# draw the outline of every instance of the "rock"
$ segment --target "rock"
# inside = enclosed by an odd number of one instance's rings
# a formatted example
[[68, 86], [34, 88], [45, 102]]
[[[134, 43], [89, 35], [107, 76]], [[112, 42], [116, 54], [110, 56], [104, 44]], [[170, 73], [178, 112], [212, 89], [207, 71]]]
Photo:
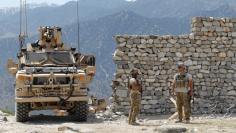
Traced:
[[126, 44], [126, 42], [124, 42], [119, 44], [118, 43], [119, 47], [124, 47]]
[[210, 48], [203, 49], [204, 52], [209, 53], [211, 52], [211, 48]]
[[7, 117], [3, 117], [3, 121], [6, 122], [8, 121]]
[[219, 93], [219, 91], [215, 90], [213, 92], [213, 96], [217, 96]]
[[216, 53], [220, 51], [219, 50], [215, 48], [211, 50], [213, 51], [212, 52]]
[[146, 105], [144, 104], [148, 104], [149, 103], [145, 100], [143, 100], [142, 99], [141, 104]]
[[183, 54], [179, 52], [177, 52], [176, 55], [176, 57], [182, 58], [183, 56]]
[[127, 97], [128, 94], [128, 90], [121, 89], [117, 89], [119, 90], [116, 90], [116, 95], [120, 97]]
[[139, 56], [143, 55], [139, 52], [135, 52], [135, 55], [139, 57]]
[[234, 52], [230, 51], [228, 51], [227, 54], [228, 57], [234, 57]]
[[146, 45], [142, 44], [136, 46], [141, 49], [146, 49]]
[[58, 128], [58, 132], [59, 131], [66, 133], [80, 133], [80, 131], [78, 130], [76, 130], [70, 127], [64, 126], [62, 126]]
[[236, 32], [232, 32], [232, 36], [235, 37], [236, 37]]
[[159, 73], [163, 75], [166, 74], [166, 70], [163, 70]]
[[199, 78], [203, 78], [203, 74], [201, 73], [197, 73], [197, 77]]
[[168, 61], [168, 58], [161, 58], [160, 61], [163, 62]]
[[[236, 70], [236, 64], [232, 64], [231, 67], [232, 69]], [[236, 78], [236, 73], [235, 76]]]
[[220, 69], [219, 71], [220, 73], [224, 73], [224, 74], [228, 72], [224, 69]]
[[233, 86], [236, 86], [236, 82], [232, 82]]
[[178, 41], [175, 39], [170, 39], [169, 41], [170, 43], [174, 44]]
[[150, 44], [152, 44], [154, 42], [153, 39], [149, 39], [148, 42]]
[[121, 51], [118, 49], [117, 49], [114, 54], [114, 56], [120, 57], [124, 56], [125, 53]]
[[200, 70], [201, 73], [204, 73], [209, 74], [211, 72], [208, 70]]
[[126, 41], [126, 39], [122, 37], [119, 37], [118, 40], [121, 44], [122, 43]]
[[236, 96], [236, 91], [234, 90], [232, 90], [228, 92], [227, 95], [234, 96]]
[[218, 56], [222, 58], [225, 58], [226, 57], [226, 53], [222, 52], [221, 53], [220, 52]]
[[216, 27], [216, 31], [219, 32], [224, 31], [222, 27]]
[[64, 123], [66, 124], [62, 124], [62, 126], [59, 126], [58, 129], [59, 132], [68, 133], [94, 133], [94, 131], [88, 128], [82, 128], [76, 124], [68, 123]]
[[146, 49], [147, 53], [152, 54], [153, 53], [152, 49]]
[[159, 52], [158, 55], [159, 58], [161, 58], [165, 57], [165, 54], [167, 54], [163, 52]]
[[158, 103], [158, 100], [150, 100], [148, 101], [150, 104], [154, 104], [153, 105]]
[[181, 47], [180, 50], [181, 53], [183, 53], [187, 52], [187, 48], [185, 47]]
[[144, 105], [144, 109], [150, 109], [151, 107], [151, 105]]
[[148, 70], [148, 75], [155, 75], [155, 72], [151, 70]]
[[135, 44], [140, 44], [141, 42], [142, 41], [138, 38], [134, 39], [134, 41]]
[[141, 44], [146, 44], [148, 42], [144, 39], [141, 39]]
[[155, 82], [155, 79], [146, 79], [146, 82]]
[[119, 58], [121, 57], [113, 56], [113, 60], [115, 61], [119, 61], [123, 59]]
[[187, 66], [191, 66], [193, 64], [192, 60], [188, 60], [183, 63]]
[[140, 130], [144, 131], [149, 130], [147, 128], [143, 128]]
[[203, 21], [203, 25], [207, 27], [211, 27], [212, 25], [212, 23], [210, 22]]
[[[205, 91], [201, 91], [200, 94], [200, 96], [207, 96], [207, 92]], [[206, 105], [206, 104], [205, 103], [205, 105]]]
[[44, 132], [36, 131], [32, 131], [29, 133], [42, 133]]
[[157, 44], [161, 43], [160, 42], [160, 40], [158, 39], [154, 39], [154, 43]]
[[157, 128], [157, 130], [161, 133], [183, 133], [187, 131], [187, 128], [182, 126], [174, 125], [163, 125]]
[[191, 129], [187, 132], [192, 133], [199, 133], [201, 131], [199, 129], [195, 128], [193, 129]]
[[133, 53], [137, 51], [137, 48], [132, 48], [129, 50]]
[[205, 27], [202, 27], [201, 30], [203, 32], [207, 32], [209, 30]]
[[129, 58], [130, 57], [133, 57], [134, 55], [134, 53], [130, 53], [132, 52], [128, 53]]

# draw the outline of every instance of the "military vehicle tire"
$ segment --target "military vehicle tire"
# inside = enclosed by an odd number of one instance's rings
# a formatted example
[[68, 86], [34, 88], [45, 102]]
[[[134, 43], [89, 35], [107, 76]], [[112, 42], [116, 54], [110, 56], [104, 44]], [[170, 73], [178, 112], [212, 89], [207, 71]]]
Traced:
[[29, 115], [30, 107], [29, 103], [16, 103], [16, 121], [19, 122], [25, 122], [29, 120]]
[[81, 102], [77, 102], [76, 105], [75, 112], [74, 117], [75, 115], [74, 119], [75, 117], [76, 121], [83, 122], [87, 121], [88, 113], [89, 112], [88, 109], [88, 102], [86, 101], [79, 101]]

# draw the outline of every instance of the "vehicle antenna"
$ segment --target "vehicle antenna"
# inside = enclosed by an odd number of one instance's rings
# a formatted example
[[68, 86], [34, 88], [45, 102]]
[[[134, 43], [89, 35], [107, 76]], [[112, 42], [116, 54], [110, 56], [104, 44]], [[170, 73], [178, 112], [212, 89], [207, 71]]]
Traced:
[[27, 24], [28, 26], [27, 21], [27, 5], [26, 0], [20, 0], [20, 31], [19, 38], [20, 50], [20, 52], [25, 43], [25, 38], [28, 37]]
[[80, 50], [80, 29], [79, 16], [79, 0], [77, 0], [77, 42], [78, 48], [77, 48], [79, 55], [81, 51]]

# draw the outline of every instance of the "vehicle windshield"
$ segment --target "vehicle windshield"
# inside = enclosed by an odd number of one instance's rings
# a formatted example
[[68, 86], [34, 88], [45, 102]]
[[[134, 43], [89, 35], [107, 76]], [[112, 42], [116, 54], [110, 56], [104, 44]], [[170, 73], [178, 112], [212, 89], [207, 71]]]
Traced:
[[63, 65], [69, 65], [74, 64], [73, 56], [72, 56], [70, 52], [49, 52], [41, 53], [31, 52], [27, 52], [26, 55], [26, 64], [29, 65], [40, 65], [50, 63], [50, 64]]

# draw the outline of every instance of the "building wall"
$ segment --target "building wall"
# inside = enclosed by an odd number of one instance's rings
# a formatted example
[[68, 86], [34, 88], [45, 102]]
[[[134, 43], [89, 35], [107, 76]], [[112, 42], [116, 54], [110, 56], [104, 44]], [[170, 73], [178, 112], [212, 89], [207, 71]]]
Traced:
[[178, 62], [184, 62], [188, 67], [189, 73], [193, 75], [195, 91], [194, 94], [194, 103], [192, 108], [194, 113], [223, 113], [236, 111], [235, 102], [236, 104], [236, 39], [236, 19], [230, 18], [212, 18], [196, 17], [192, 19], [192, 33], [188, 35], [171, 36], [171, 35], [162, 36], [154, 35], [119, 35], [115, 36], [117, 47], [114, 53], [113, 59], [117, 67], [112, 87], [113, 89], [113, 109], [117, 111], [128, 112], [130, 106], [128, 90], [127, 86], [130, 75], [130, 71], [134, 68], [138, 69], [141, 75], [143, 88], [142, 103], [141, 112], [147, 114], [164, 114], [174, 112], [175, 108], [169, 99], [170, 82], [177, 71], [177, 67], [176, 66]]

